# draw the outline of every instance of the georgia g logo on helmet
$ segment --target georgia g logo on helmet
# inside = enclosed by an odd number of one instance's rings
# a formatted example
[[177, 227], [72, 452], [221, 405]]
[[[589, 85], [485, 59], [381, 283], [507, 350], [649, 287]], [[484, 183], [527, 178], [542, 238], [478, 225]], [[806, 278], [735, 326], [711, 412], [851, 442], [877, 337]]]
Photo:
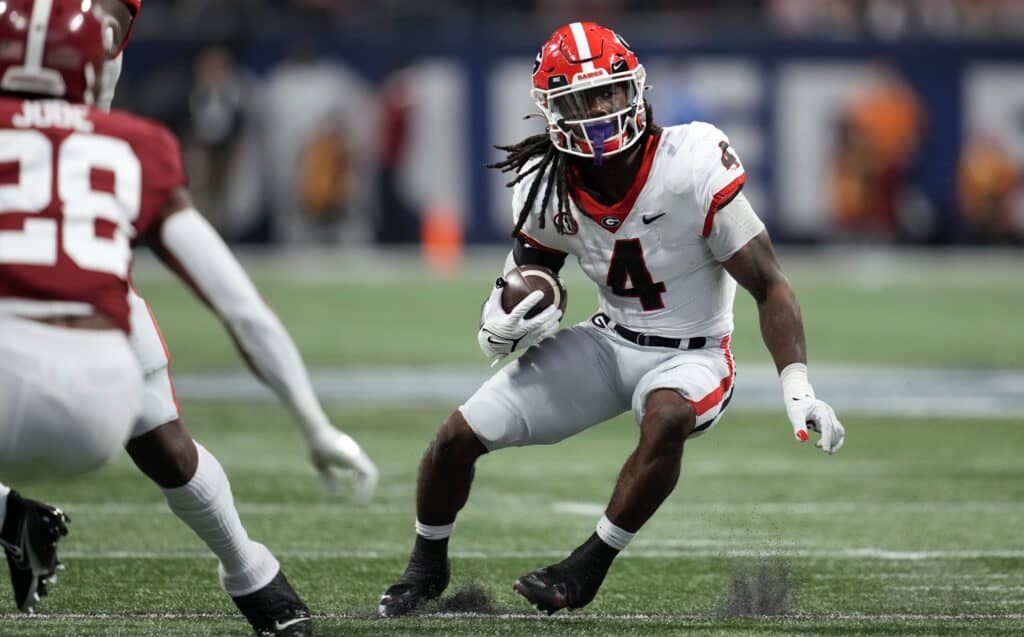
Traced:
[[532, 98], [548, 122], [548, 131], [556, 148], [569, 154], [593, 158], [599, 165], [603, 158], [623, 152], [639, 140], [646, 127], [646, 115], [643, 97], [646, 76], [645, 71], [624, 39], [614, 31], [593, 22], [575, 22], [557, 29], [543, 46], [534, 64]]

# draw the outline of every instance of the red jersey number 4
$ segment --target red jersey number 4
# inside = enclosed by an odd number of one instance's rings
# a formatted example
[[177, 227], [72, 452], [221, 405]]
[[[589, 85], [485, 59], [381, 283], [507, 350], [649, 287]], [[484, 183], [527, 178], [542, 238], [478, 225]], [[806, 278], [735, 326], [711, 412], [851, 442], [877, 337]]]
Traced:
[[606, 282], [615, 294], [619, 296], [638, 298], [644, 311], [651, 311], [665, 308], [662, 296], [666, 291], [665, 282], [655, 282], [645, 262], [642, 246], [638, 238], [615, 241]]

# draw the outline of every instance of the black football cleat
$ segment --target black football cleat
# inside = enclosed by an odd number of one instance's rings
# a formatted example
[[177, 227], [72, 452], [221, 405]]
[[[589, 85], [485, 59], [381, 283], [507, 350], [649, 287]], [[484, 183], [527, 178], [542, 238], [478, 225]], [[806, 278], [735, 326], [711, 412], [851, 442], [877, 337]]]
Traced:
[[433, 555], [427, 550], [422, 550], [431, 542], [418, 537], [416, 544], [407, 567], [396, 583], [389, 587], [381, 597], [378, 606], [378, 615], [383, 618], [397, 617], [411, 613], [428, 601], [439, 597], [449, 584], [450, 578], [450, 563], [446, 555], [447, 543], [430, 548], [430, 552], [441, 547], [441, 552]]
[[32, 614], [41, 598], [48, 594], [49, 585], [56, 583], [56, 572], [64, 567], [57, 556], [57, 543], [62, 537], [67, 535], [69, 519], [60, 509], [44, 503], [22, 497], [13, 489], [8, 495], [5, 521], [0, 533], [0, 544], [3, 548], [10, 571], [10, 576], [17, 606], [21, 612]]
[[600, 541], [595, 534], [563, 561], [534, 571], [518, 578], [513, 588], [539, 610], [551, 615], [564, 608], [577, 609], [584, 607], [594, 599], [617, 552]]
[[258, 637], [308, 637], [313, 635], [313, 620], [309, 610], [288, 582], [283, 572], [279, 571], [272, 581], [262, 588], [248, 595], [232, 598], [236, 606], [248, 620]]

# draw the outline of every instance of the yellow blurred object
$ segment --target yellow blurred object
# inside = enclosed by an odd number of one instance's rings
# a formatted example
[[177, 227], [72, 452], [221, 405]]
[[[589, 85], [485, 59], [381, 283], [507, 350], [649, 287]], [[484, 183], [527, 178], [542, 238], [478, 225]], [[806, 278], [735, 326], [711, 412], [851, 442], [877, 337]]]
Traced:
[[1014, 235], [1011, 200], [1018, 184], [1019, 175], [1016, 163], [1003, 146], [995, 139], [977, 135], [966, 144], [961, 156], [958, 178], [958, 198], [963, 216], [975, 234], [992, 239], [1008, 239]]
[[832, 208], [837, 230], [846, 236], [884, 240], [892, 238], [908, 230], [900, 227], [900, 207], [907, 185], [908, 169], [920, 143], [925, 120], [925, 113], [913, 90], [892, 68], [882, 65], [877, 68], [875, 80], [847, 104], [838, 123], [830, 180]]
[[443, 205], [435, 205], [425, 210], [421, 226], [421, 242], [424, 258], [433, 271], [444, 274], [454, 274], [461, 264], [463, 252], [463, 226], [461, 218], [454, 209]]
[[303, 152], [298, 185], [299, 199], [305, 212], [311, 217], [321, 219], [330, 218], [342, 214], [347, 206], [352, 193], [352, 178], [349, 153], [343, 135], [334, 130], [327, 130], [315, 136], [307, 145]]
[[923, 119], [921, 108], [915, 95], [906, 85], [893, 81], [878, 87], [864, 95], [852, 105], [849, 114], [851, 124], [858, 133], [864, 136], [881, 161], [888, 164], [903, 164], [907, 162], [919, 143], [919, 135]]

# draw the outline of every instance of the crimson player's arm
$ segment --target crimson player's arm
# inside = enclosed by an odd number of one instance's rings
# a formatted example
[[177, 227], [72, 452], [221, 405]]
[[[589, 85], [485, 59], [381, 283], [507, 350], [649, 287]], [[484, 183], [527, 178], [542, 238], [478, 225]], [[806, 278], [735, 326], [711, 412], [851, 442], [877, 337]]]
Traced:
[[757, 304], [762, 338], [773, 358], [779, 373], [791, 363], [806, 363], [806, 350], [804, 330], [799, 306], [792, 287], [780, 267], [767, 231], [762, 231], [723, 263], [728, 273], [753, 296]]
[[228, 247], [213, 227], [193, 206], [188, 190], [182, 186], [171, 192], [157, 222], [149, 233], [149, 244], [170, 269], [174, 271], [216, 314], [228, 330], [246, 361], [255, 374], [266, 383], [293, 412], [304, 427], [304, 433], [308, 439], [322, 433], [330, 423], [314, 393], [306, 368], [294, 343], [278, 318], [265, 302]]

